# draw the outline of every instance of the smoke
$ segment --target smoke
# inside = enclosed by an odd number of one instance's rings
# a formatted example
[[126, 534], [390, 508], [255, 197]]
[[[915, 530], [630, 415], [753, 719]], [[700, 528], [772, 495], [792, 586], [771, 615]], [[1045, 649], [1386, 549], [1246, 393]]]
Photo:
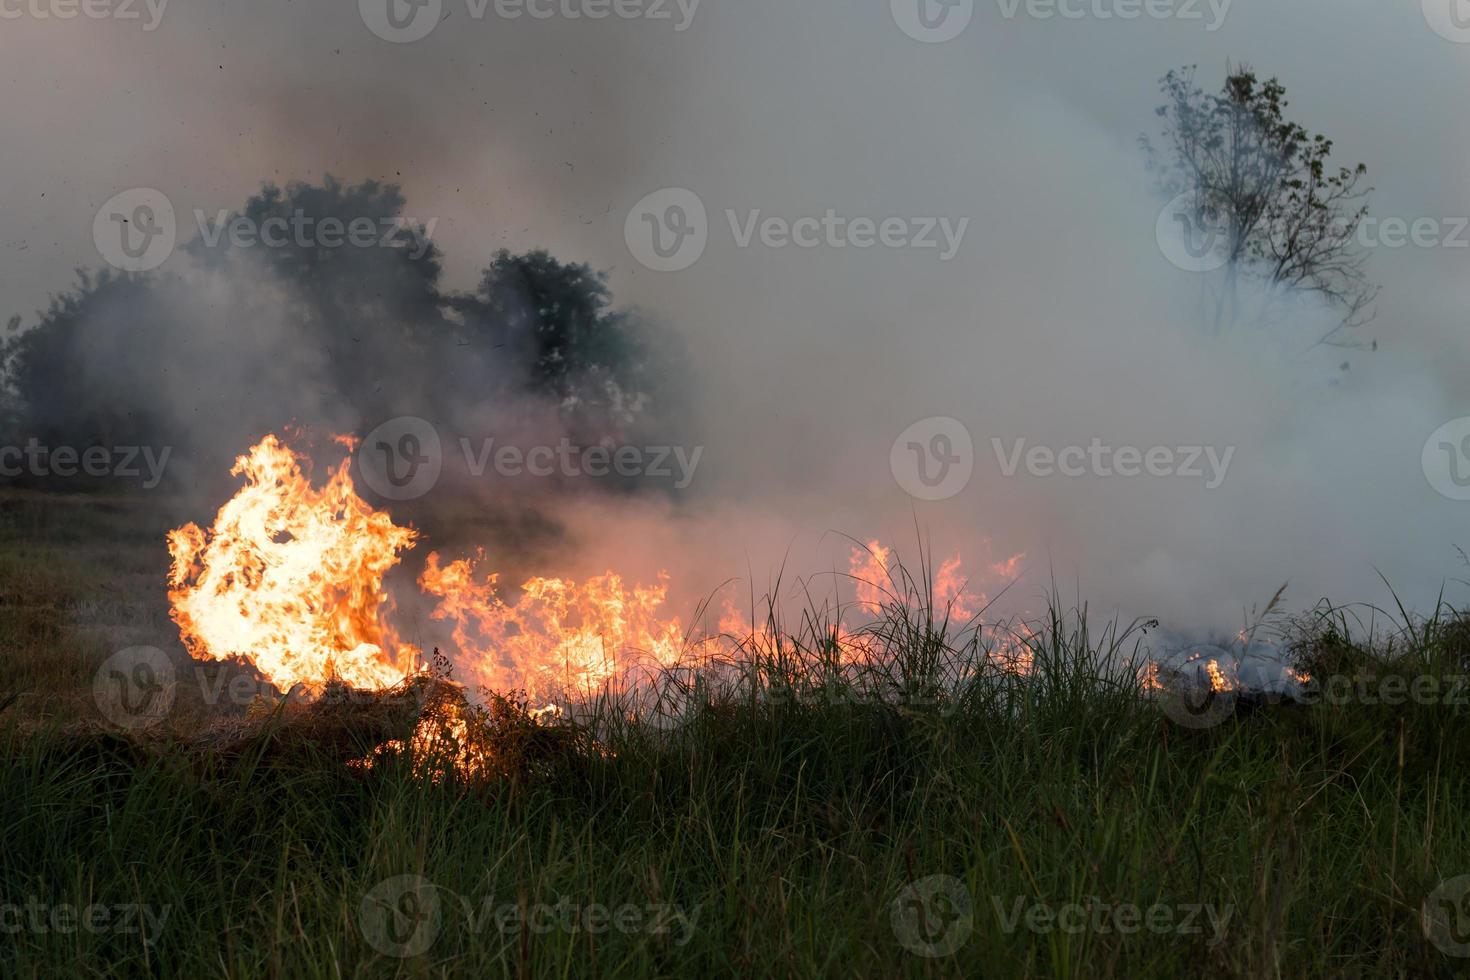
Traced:
[[[1368, 163], [1375, 215], [1448, 220], [1465, 211], [1467, 134], [1453, 125], [1469, 51], [1438, 38], [1413, 8], [1355, 0], [1324, 11], [1233, 4], [1218, 32], [1187, 20], [1028, 19], [982, 4], [962, 36], [931, 46], [904, 36], [885, 7], [757, 2], [700, 6], [686, 32], [651, 20], [472, 20], [461, 5], [424, 41], [392, 45], [370, 34], [353, 9], [257, 11], [218, 2], [172, 8], [151, 35], [104, 23], [17, 23], [8, 38], [18, 89], [0, 112], [7, 133], [6, 194], [15, 220], [0, 285], [13, 309], [36, 305], [77, 264], [96, 264], [88, 234], [96, 207], [122, 187], [157, 186], [183, 211], [239, 206], [265, 179], [374, 178], [401, 182], [411, 215], [434, 218], [448, 286], [468, 290], [494, 248], [547, 247], [556, 257], [611, 270], [614, 296], [666, 321], [689, 349], [690, 429], [662, 437], [704, 451], [695, 480], [682, 492], [631, 495], [571, 481], [547, 496], [544, 484], [447, 477], [434, 494], [470, 512], [510, 499], [486, 525], [468, 513], [434, 544], [484, 543], [491, 553], [534, 550], [546, 573], [586, 574], [609, 566], [643, 579], [666, 567], [679, 585], [675, 608], [737, 576], [759, 595], [781, 568], [812, 576], [845, 565], [846, 534], [962, 555], [992, 595], [1001, 585], [984, 567], [1024, 552], [1008, 601], [1034, 609], [1052, 582], [1102, 615], [1155, 616], [1177, 630], [1231, 629], [1286, 582], [1288, 608], [1306, 608], [1320, 597], [1390, 604], [1380, 572], [1410, 605], [1427, 610], [1445, 582], [1460, 574], [1465, 505], [1434, 492], [1420, 466], [1424, 442], [1442, 423], [1465, 414], [1470, 345], [1461, 327], [1463, 249], [1376, 247], [1368, 273], [1382, 288], [1372, 354], [1313, 347], [1330, 314], [1304, 307], [1278, 328], [1207, 335], [1199, 326], [1200, 278], [1169, 264], [1154, 234], [1162, 202], [1151, 195], [1134, 139], [1152, 126], [1158, 76], [1195, 61], [1208, 88], [1239, 58], [1286, 84], [1292, 117], [1336, 140], [1341, 161]], [[181, 269], [172, 297], [201, 328], [162, 399], [172, 413], [243, 450], [253, 407], [292, 385], [323, 392], [320, 419], [335, 419], [322, 353], [296, 342], [293, 298], [249, 273], [200, 287]], [[679, 272], [652, 272], [630, 255], [623, 228], [635, 201], [668, 186], [692, 190], [708, 214], [708, 241], [699, 260]], [[892, 443], [913, 422], [942, 416], [960, 421], [974, 443], [973, 474], [964, 490], [942, 501], [914, 500], [891, 472]], [[1018, 443], [1059, 453], [1069, 447], [1200, 448], [1204, 477], [1006, 474]], [[952, 259], [940, 247], [773, 244], [760, 223], [822, 220], [830, 211], [843, 220], [968, 223]], [[489, 436], [520, 420], [519, 441], [557, 442], [563, 432], [510, 407], [461, 405], [447, 421], [448, 435]], [[188, 379], [192, 356], [239, 362], [236, 386], [205, 391]], [[1340, 53], [1366, 35], [1393, 72], [1367, 72]], [[435, 381], [383, 372], [395, 407]], [[76, 81], [55, 86], [44, 66], [63, 57], [79, 66]], [[117, 352], [81, 350], [95, 375]], [[1206, 447], [1228, 462], [1212, 487]]]

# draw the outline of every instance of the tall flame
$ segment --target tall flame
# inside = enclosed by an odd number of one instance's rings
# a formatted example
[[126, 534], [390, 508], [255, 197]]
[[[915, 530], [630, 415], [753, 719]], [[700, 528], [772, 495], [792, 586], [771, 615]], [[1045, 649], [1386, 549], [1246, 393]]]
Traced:
[[231, 473], [245, 478], [245, 486], [221, 508], [209, 531], [191, 523], [169, 532], [171, 612], [187, 648], [196, 658], [247, 657], [266, 678], [283, 690], [298, 682], [315, 689], [334, 677], [361, 689], [381, 689], [399, 682], [416, 667], [419, 650], [400, 641], [389, 621], [393, 603], [383, 590], [383, 578], [418, 537], [413, 529], [395, 525], [387, 514], [373, 509], [355, 493], [347, 462], [332, 470], [320, 491], [311, 485], [296, 454], [272, 434], [237, 459]]

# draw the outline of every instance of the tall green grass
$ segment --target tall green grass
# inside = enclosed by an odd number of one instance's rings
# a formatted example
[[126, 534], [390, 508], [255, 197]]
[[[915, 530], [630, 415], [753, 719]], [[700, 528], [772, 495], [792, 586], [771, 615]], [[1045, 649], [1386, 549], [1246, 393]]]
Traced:
[[[1420, 907], [1439, 883], [1470, 872], [1469, 708], [1457, 703], [1244, 703], [1220, 725], [1199, 731], [1175, 725], [1142, 694], [1128, 665], [1147, 643], [1141, 625], [1091, 630], [1086, 612], [1053, 607], [1039, 621], [1000, 628], [951, 621], [924, 574], [898, 571], [855, 659], [833, 641], [836, 613], [814, 602], [792, 623], [767, 602], [748, 637], [716, 664], [659, 674], [641, 696], [603, 691], [575, 712], [575, 736], [544, 745], [494, 780], [431, 779], [400, 755], [364, 771], [290, 727], [285, 709], [268, 714], [225, 753], [179, 731], [129, 735], [36, 707], [36, 671], [6, 666], [0, 693], [28, 684], [32, 703], [0, 709], [0, 976], [560, 976], [1458, 976], [1470, 966], [1425, 938]], [[1465, 618], [1445, 607], [1426, 620], [1403, 615], [1389, 633], [1346, 610], [1319, 610], [1290, 637], [1303, 671], [1456, 677], [1470, 659]], [[1028, 929], [1028, 909], [1069, 903], [1167, 909], [1175, 926], [1197, 905], [1229, 918], [1219, 935], [1202, 911], [1182, 930]], [[45, 917], [62, 905], [147, 906], [162, 921], [155, 934], [35, 926], [28, 903]], [[31, 571], [33, 607], [71, 608], [96, 584], [62, 568], [52, 579]], [[484, 720], [499, 750], [525, 752], [526, 719], [510, 706]], [[596, 906], [624, 925], [595, 932], [560, 924]], [[58, 628], [49, 641], [83, 662], [96, 653]], [[29, 635], [18, 612], [2, 642]], [[404, 939], [432, 940], [405, 957]]]

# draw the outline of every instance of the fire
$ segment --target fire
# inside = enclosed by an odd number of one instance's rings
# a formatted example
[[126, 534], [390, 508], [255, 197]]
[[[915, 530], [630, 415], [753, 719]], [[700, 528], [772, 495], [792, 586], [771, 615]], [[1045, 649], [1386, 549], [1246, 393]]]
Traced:
[[[189, 523], [169, 533], [171, 614], [189, 651], [198, 658], [245, 658], [282, 691], [298, 683], [315, 693], [335, 679], [360, 690], [381, 691], [428, 673], [418, 648], [399, 639], [384, 577], [418, 541], [418, 531], [398, 524], [357, 496], [346, 461], [329, 470], [320, 489], [310, 480], [310, 463], [272, 434], [237, 459], [232, 471], [244, 484], [207, 529]], [[798, 657], [847, 665], [889, 655], [885, 617], [925, 612], [946, 635], [958, 637], [988, 600], [970, 589], [957, 556], [942, 562], [931, 578], [907, 579], [893, 550], [875, 540], [853, 549], [848, 567], [857, 601], [835, 606], [826, 623], [803, 616], [800, 641], [771, 620], [762, 626], [736, 614], [728, 602], [719, 635], [692, 642], [680, 619], [666, 612], [670, 583], [663, 572], [653, 584], [633, 584], [611, 571], [581, 580], [535, 576], [506, 590], [482, 552], [453, 559], [430, 552], [416, 584], [434, 604], [429, 618], [448, 625], [455, 649], [436, 674], [441, 688], [487, 696], [522, 692], [528, 717], [545, 724], [559, 701], [612, 687], [633, 691], [648, 673], [727, 663], [742, 651], [796, 650]], [[407, 744], [383, 746], [420, 757], [443, 745], [464, 746], [481, 706], [478, 700], [436, 709]], [[1023, 675], [1031, 670], [1027, 633], [1013, 633], [989, 657], [1003, 671]], [[1020, 555], [991, 568], [996, 574], [1013, 574]], [[350, 452], [353, 440], [335, 440]], [[474, 768], [461, 758], [455, 768]]]
[[879, 614], [886, 602], [891, 600], [892, 592], [889, 584], [892, 549], [885, 547], [876, 539], [868, 542], [865, 548], [854, 548], [849, 559], [849, 573], [854, 583], [859, 611], [871, 616]]
[[231, 473], [245, 478], [245, 486], [221, 508], [208, 531], [192, 523], [169, 532], [171, 614], [191, 655], [203, 658], [245, 657], [280, 690], [300, 683], [314, 690], [335, 677], [357, 688], [377, 690], [397, 684], [416, 668], [419, 650], [401, 642], [388, 620], [394, 605], [383, 589], [383, 578], [418, 537], [414, 530], [396, 525], [356, 495], [346, 462], [329, 472], [325, 486], [315, 490], [304, 471], [301, 459], [272, 434], [237, 459]]
[[482, 748], [484, 740], [471, 726], [477, 721], [456, 688], [441, 684], [427, 704], [406, 744], [403, 740], [393, 739], [378, 746], [367, 757], [347, 762], [350, 768], [372, 770], [384, 759], [399, 754], [406, 754], [415, 773], [435, 783], [441, 783], [448, 772], [455, 772], [467, 780], [485, 776], [488, 762]]
[[1138, 680], [1142, 689], [1146, 692], [1152, 693], [1166, 690], [1165, 684], [1161, 681], [1159, 664], [1149, 659], [1137, 672]]
[[459, 665], [468, 669], [479, 686], [494, 690], [523, 689], [537, 699], [565, 691], [588, 693], [621, 676], [647, 657], [662, 667], [677, 664], [684, 646], [684, 632], [677, 618], [663, 618], [661, 609], [667, 597], [667, 575], [660, 575], [657, 586], [625, 586], [621, 577], [611, 571], [580, 584], [565, 579], [536, 577], [524, 582], [514, 603], [507, 603], [497, 593], [498, 574], [488, 573], [476, 579], [475, 565], [484, 561], [483, 551], [474, 559], [458, 559], [442, 565], [438, 553], [431, 553], [419, 581], [421, 589], [440, 600], [431, 617], [452, 622]]
[[[947, 618], [950, 622], [963, 623], [975, 616], [975, 602], [984, 602], [984, 596], [977, 596], [967, 591], [968, 583], [963, 574], [961, 558], [957, 555], [942, 562], [935, 573], [927, 596], [917, 594], [895, 575], [896, 557], [893, 549], [874, 539], [852, 550], [849, 560], [849, 575], [855, 586], [858, 611], [869, 616], [879, 615], [885, 605], [901, 601], [911, 606], [921, 601], [931, 601], [936, 618]], [[1021, 556], [1015, 556], [995, 569], [1012, 568]]]
[[1211, 659], [1206, 663], [1205, 668], [1213, 691], [1220, 693], [1232, 690], [1233, 686], [1222, 671], [1217, 660]]

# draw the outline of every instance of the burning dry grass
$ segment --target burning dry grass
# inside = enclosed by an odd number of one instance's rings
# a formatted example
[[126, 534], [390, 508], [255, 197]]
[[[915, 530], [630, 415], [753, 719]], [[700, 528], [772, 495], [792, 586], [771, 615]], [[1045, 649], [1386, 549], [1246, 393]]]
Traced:
[[[450, 625], [458, 673], [475, 689], [523, 690], [542, 705], [559, 696], [594, 696], [604, 688], [627, 689], [631, 674], [782, 657], [789, 651], [820, 666], [905, 661], [916, 645], [907, 633], [919, 624], [942, 647], [967, 630], [978, 636], [977, 618], [990, 601], [964, 574], [956, 556], [916, 580], [899, 564], [892, 549], [871, 540], [852, 549], [849, 576], [856, 599], [804, 618], [793, 632], [779, 626], [775, 598], [765, 624], [744, 630], [734, 607], [727, 605], [718, 634], [698, 639], [667, 608], [668, 576], [646, 585], [625, 582], [614, 570], [577, 582], [557, 577], [531, 576], [507, 597], [484, 551], [457, 559], [429, 553], [417, 584], [435, 603], [429, 618]], [[189, 651], [199, 659], [245, 658], [279, 689], [300, 684], [313, 692], [336, 680], [367, 690], [387, 690], [423, 669], [420, 650], [401, 638], [384, 578], [414, 544], [418, 536], [357, 496], [346, 460], [329, 469], [320, 487], [311, 480], [312, 460], [270, 435], [237, 460], [233, 471], [245, 484], [221, 508], [209, 527], [186, 523], [169, 534], [171, 614]], [[1011, 643], [994, 651], [1012, 672], [1026, 672], [1025, 643]], [[1013, 574], [1021, 555], [988, 570], [992, 576]]]
[[[1423, 936], [1420, 907], [1437, 883], [1470, 870], [1470, 842], [1458, 829], [1470, 805], [1463, 703], [1263, 703], [1199, 731], [1180, 727], [1151, 706], [1133, 675], [1152, 625], [1091, 627], [1085, 608], [1002, 625], [959, 616], [926, 575], [887, 561], [862, 618], [834, 601], [787, 608], [770, 596], [714, 643], [691, 642], [673, 665], [650, 661], [546, 712], [546, 699], [483, 694], [445, 669], [416, 672], [380, 690], [361, 692], [329, 677], [308, 698], [262, 699], [242, 715], [124, 733], [77, 719], [100, 648], [74, 623], [113, 579], [98, 553], [73, 566], [72, 541], [48, 551], [21, 535], [25, 562], [0, 560], [0, 594], [25, 597], [0, 612], [10, 650], [0, 692], [28, 692], [0, 711], [0, 901], [135, 902], [174, 909], [167, 928], [151, 946], [128, 936], [23, 932], [0, 947], [4, 975], [505, 975], [536, 976], [993, 974], [1087, 976], [1455, 975], [1457, 965]], [[1470, 619], [1447, 608], [1425, 620], [1401, 615], [1391, 627], [1361, 610], [1318, 610], [1285, 637], [1301, 674], [1458, 675], [1470, 668]], [[1226, 934], [1037, 931], [1005, 924], [1013, 903], [1055, 905], [1082, 896], [1142, 907], [1207, 903], [1234, 910]], [[688, 943], [649, 933], [479, 928], [464, 910], [560, 903], [673, 904], [700, 917]], [[427, 953], [402, 961], [375, 949], [359, 923], [365, 893], [400, 874], [422, 876], [441, 897], [442, 930]], [[966, 941], [943, 962], [914, 955], [894, 930], [893, 904], [911, 882], [951, 874], [973, 899]], [[157, 567], [159, 548], [141, 539], [133, 564]]]

